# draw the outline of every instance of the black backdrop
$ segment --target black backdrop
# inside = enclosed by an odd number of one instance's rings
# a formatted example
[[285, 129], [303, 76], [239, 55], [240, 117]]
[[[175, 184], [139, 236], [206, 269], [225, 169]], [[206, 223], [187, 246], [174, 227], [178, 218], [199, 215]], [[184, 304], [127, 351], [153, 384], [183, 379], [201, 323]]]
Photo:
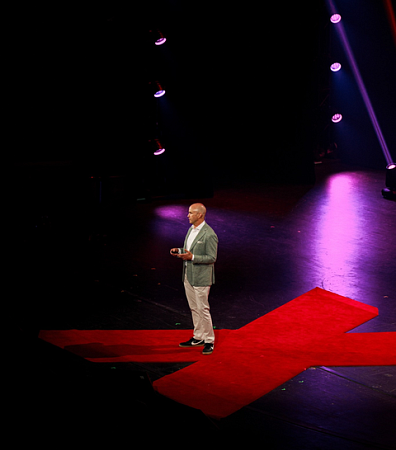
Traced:
[[[223, 174], [233, 177], [259, 176], [264, 179], [305, 182], [313, 180], [314, 111], [318, 86], [316, 67], [318, 60], [317, 34], [322, 32], [319, 20], [323, 6], [319, 1], [313, 9], [308, 4], [296, 6], [260, 5], [233, 6], [222, 2], [207, 8], [194, 9], [181, 2], [169, 2], [167, 13], [162, 9], [156, 20], [167, 32], [169, 49], [154, 49], [155, 73], [168, 81], [170, 99], [158, 100], [164, 135], [168, 132], [169, 143], [175, 138], [174, 152], [189, 167], [203, 161], [215, 180]], [[183, 128], [187, 135], [177, 138], [178, 125], [184, 121], [189, 122]], [[181, 113], [182, 119], [169, 114], [169, 102], [173, 105], [172, 113]]]
[[[18, 163], [36, 161], [71, 161], [86, 174], [127, 174], [136, 186], [168, 184], [173, 191], [180, 189], [180, 181], [173, 174], [189, 177], [193, 172], [216, 184], [217, 179], [254, 176], [271, 181], [313, 182], [313, 154], [318, 138], [317, 120], [319, 79], [318, 74], [328, 62], [331, 52], [344, 52], [334, 36], [328, 51], [319, 45], [329, 21], [324, 20], [325, 2], [310, 1], [299, 4], [268, 3], [264, 7], [253, 2], [235, 6], [223, 1], [205, 4], [168, 0], [145, 2], [139, 5], [65, 8], [59, 6], [21, 11], [14, 17], [9, 38], [11, 51], [9, 91], [12, 99], [9, 114], [9, 129], [12, 133], [11, 158]], [[357, 15], [352, 6], [341, 5], [349, 38], [390, 150], [394, 148], [393, 120], [395, 112], [389, 99], [394, 94], [395, 51], [381, 1], [375, 8], [366, 1]], [[342, 107], [346, 120], [336, 137], [342, 155], [348, 162], [378, 167], [384, 162], [381, 150], [349, 68], [346, 54], [341, 57], [349, 85], [331, 87], [342, 95], [331, 98]], [[154, 101], [146, 86], [153, 77], [165, 82], [167, 93], [165, 97]], [[146, 142], [155, 134], [160, 135], [168, 150], [159, 158], [154, 158]], [[148, 40], [148, 30], [162, 29], [169, 39], [163, 47], [154, 47]]]
[[[315, 34], [319, 32], [315, 14], [320, 8], [312, 10], [307, 6], [267, 6], [263, 9], [258, 5], [239, 7], [220, 2], [213, 5], [192, 5], [188, 2], [170, 1], [136, 7], [68, 10], [57, 8], [26, 15], [18, 21], [18, 28], [15, 34], [15, 94], [13, 125], [16, 130], [13, 157], [16, 162], [69, 160], [90, 173], [127, 173], [150, 184], [150, 174], [170, 171], [185, 174], [193, 171], [213, 179], [223, 174], [233, 175], [258, 173], [267, 176], [287, 172], [286, 164], [296, 179], [312, 179], [312, 110], [316, 85], [314, 68], [317, 57]], [[159, 124], [156, 129], [167, 144], [167, 150], [161, 161], [152, 157], [147, 147], [147, 140], [152, 135], [153, 120]], [[152, 76], [166, 81], [167, 96], [154, 103], [146, 88]], [[163, 49], [148, 45], [147, 31], [158, 26], [166, 31], [168, 40]]]

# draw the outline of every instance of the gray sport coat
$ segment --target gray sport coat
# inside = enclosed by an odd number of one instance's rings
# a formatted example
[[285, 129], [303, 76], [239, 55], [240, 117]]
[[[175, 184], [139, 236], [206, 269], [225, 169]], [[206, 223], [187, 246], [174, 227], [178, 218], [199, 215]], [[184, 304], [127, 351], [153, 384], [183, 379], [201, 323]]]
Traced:
[[[194, 240], [189, 250], [194, 254], [194, 261], [187, 261], [183, 266], [182, 281], [184, 282], [185, 275], [187, 270], [187, 279], [192, 286], [209, 286], [215, 283], [214, 264], [217, 258], [218, 238], [213, 229], [206, 223], [204, 225]], [[190, 227], [184, 242], [184, 249], [187, 245], [187, 240], [192, 228]]]

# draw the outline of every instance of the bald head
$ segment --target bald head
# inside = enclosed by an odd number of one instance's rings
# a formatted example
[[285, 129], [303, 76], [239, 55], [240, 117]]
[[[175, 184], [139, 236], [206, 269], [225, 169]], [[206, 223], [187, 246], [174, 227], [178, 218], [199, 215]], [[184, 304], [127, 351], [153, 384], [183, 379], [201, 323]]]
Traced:
[[201, 203], [196, 203], [192, 205], [191, 206], [190, 208], [195, 211], [196, 211], [204, 216], [206, 215], [206, 207]]
[[196, 227], [198, 226], [205, 220], [206, 210], [205, 206], [201, 203], [195, 203], [190, 206], [188, 216], [190, 223]]

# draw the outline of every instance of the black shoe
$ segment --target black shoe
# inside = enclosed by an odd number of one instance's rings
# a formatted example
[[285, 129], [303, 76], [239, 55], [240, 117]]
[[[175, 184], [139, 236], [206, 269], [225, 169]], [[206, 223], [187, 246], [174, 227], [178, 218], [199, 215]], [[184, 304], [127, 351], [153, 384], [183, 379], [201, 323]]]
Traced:
[[203, 355], [208, 355], [212, 354], [212, 353], [214, 349], [214, 344], [210, 343], [205, 343], [204, 346], [204, 348], [202, 352]]
[[179, 344], [179, 347], [189, 348], [199, 346], [204, 346], [204, 342], [203, 340], [199, 340], [192, 338], [189, 341], [185, 342]]

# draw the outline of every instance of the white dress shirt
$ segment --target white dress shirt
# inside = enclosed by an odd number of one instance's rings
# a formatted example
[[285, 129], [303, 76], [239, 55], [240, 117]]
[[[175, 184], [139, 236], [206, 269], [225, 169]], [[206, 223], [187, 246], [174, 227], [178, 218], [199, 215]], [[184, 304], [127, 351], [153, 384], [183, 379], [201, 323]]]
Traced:
[[[195, 227], [192, 225], [190, 234], [187, 241], [187, 248], [185, 248], [189, 251], [194, 240], [205, 224], [205, 221], [203, 221], [199, 226]], [[192, 260], [194, 260], [194, 254], [192, 257]]]
[[195, 228], [193, 224], [191, 228], [193, 228], [192, 229], [188, 238], [187, 243], [187, 250], [190, 250], [192, 244], [194, 240], [205, 224], [205, 221]]

